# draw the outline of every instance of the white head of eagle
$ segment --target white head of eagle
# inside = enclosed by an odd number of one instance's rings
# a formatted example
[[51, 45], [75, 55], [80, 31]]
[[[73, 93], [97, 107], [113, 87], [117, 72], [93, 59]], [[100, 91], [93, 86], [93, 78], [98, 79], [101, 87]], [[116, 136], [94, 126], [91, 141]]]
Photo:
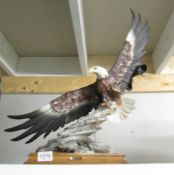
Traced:
[[89, 73], [95, 73], [97, 75], [97, 79], [107, 78], [109, 76], [108, 71], [104, 68], [100, 66], [94, 66], [89, 69]]

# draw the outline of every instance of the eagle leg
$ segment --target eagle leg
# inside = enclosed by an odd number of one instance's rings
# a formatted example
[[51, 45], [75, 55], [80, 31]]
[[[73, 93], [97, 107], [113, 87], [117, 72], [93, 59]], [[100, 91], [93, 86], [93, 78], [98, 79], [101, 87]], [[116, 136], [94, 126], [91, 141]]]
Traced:
[[117, 92], [116, 94], [115, 92], [115, 101], [118, 106], [121, 106], [122, 104], [121, 98], [121, 94]]
[[115, 90], [113, 90], [113, 94], [114, 100], [118, 106], [121, 106], [122, 105], [121, 94], [119, 91]]
[[110, 108], [111, 104], [110, 106], [111, 103], [110, 103], [112, 100], [108, 94], [109, 93], [105, 92], [102, 94], [103, 98], [103, 103], [102, 101], [101, 106], [105, 107]]
[[114, 89], [110, 95], [108, 92], [106, 92], [102, 94], [103, 98], [103, 100], [101, 104], [101, 106], [109, 108], [111, 108], [112, 105], [111, 104], [112, 101], [115, 101], [118, 106], [121, 106], [122, 104], [121, 97], [121, 93], [117, 91], [114, 91]]

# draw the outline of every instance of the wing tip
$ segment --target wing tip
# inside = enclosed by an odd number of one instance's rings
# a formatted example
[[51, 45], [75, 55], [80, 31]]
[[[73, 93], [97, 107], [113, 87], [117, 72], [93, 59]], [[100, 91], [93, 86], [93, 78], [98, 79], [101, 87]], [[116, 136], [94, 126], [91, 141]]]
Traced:
[[14, 141], [16, 141], [14, 142], [21, 140], [16, 137], [9, 140]]
[[16, 119], [16, 116], [10, 115], [6, 116], [11, 119]]
[[3, 130], [6, 132], [11, 132], [10, 129], [11, 128], [8, 128]]
[[14, 127], [9, 128], [3, 130], [6, 132], [13, 132], [18, 130], [14, 129]]
[[133, 17], [135, 14], [132, 8], [129, 9]]
[[24, 143], [27, 144], [28, 144], [34, 141], [35, 140], [31, 141], [30, 142], [30, 138], [29, 140]]
[[11, 119], [17, 119], [15, 120], [30, 118], [25, 114], [23, 115], [8, 115], [7, 117]]
[[[18, 136], [9, 140], [16, 142], [21, 140], [25, 138], [20, 138], [20, 136]], [[27, 144], [28, 144], [34, 141], [36, 139], [32, 140], [32, 138], [30, 139], [24, 143]]]

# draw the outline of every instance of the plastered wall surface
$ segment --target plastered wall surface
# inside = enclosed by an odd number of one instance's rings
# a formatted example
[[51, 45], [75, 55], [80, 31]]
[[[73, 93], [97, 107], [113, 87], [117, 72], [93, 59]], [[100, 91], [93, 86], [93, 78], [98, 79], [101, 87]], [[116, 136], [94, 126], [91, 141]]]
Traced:
[[[109, 145], [116, 152], [122, 153], [126, 154], [129, 163], [145, 163], [174, 162], [174, 118], [173, 105], [174, 93], [138, 93], [134, 94], [127, 94], [136, 100], [136, 110], [132, 113], [132, 117], [128, 119], [121, 123], [111, 123], [109, 120], [102, 125], [103, 129], [97, 133], [96, 138], [97, 140]], [[55, 137], [57, 133], [52, 133], [49, 137], [43, 140], [41, 137], [34, 142], [30, 144], [26, 145], [24, 140], [17, 142], [13, 142], [9, 139], [17, 136], [20, 132], [9, 133], [3, 132], [4, 129], [17, 124], [19, 124], [23, 121], [8, 119], [6, 116], [8, 115], [21, 114], [33, 111], [34, 110], [45, 105], [51, 100], [59, 95], [54, 94], [40, 95], [21, 95], [14, 95], [4, 94], [1, 96], [0, 107], [0, 163], [23, 163], [27, 159], [27, 155], [31, 152], [34, 152], [38, 146], [45, 144], [49, 139]]]

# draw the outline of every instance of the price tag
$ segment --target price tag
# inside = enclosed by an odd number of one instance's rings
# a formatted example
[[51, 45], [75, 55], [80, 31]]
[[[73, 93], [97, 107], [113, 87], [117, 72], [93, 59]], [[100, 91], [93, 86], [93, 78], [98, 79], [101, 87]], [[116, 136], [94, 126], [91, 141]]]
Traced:
[[37, 155], [37, 161], [40, 162], [44, 162], [53, 161], [53, 152], [51, 151], [46, 151], [44, 152], [38, 152]]

